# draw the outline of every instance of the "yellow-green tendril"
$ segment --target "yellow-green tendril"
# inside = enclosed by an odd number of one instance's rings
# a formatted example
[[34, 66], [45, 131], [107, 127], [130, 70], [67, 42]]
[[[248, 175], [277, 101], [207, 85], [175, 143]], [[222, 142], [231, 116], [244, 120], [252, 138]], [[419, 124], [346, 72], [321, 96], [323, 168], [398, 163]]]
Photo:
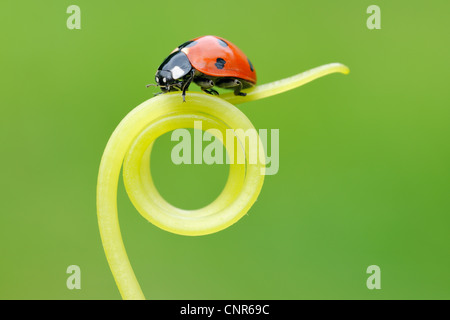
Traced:
[[349, 74], [349, 68], [343, 64], [337, 63], [331, 63], [329, 64], [320, 66], [288, 78], [257, 86], [243, 91], [243, 92], [247, 93], [247, 96], [236, 96], [232, 93], [223, 94], [220, 97], [235, 105], [246, 102], [257, 100], [274, 95], [296, 88], [326, 75], [334, 73], [338, 73]]
[[[256, 200], [262, 187], [264, 178], [264, 149], [258, 137], [258, 148], [242, 148], [245, 144], [245, 135], [237, 134], [254, 128], [250, 121], [234, 104], [260, 99], [292, 89], [328, 74], [338, 72], [346, 74], [350, 71], [344, 65], [333, 63], [313, 69], [292, 77], [246, 90], [247, 96], [243, 97], [226, 94], [216, 97], [202, 93], [188, 92], [187, 102], [183, 104], [180, 93], [170, 93], [157, 96], [144, 102], [129, 113], [116, 128], [107, 144], [100, 165], [97, 189], [97, 204], [99, 228], [106, 256], [120, 293], [124, 299], [145, 299], [128, 259], [120, 231], [117, 208], [117, 191], [120, 172], [123, 163], [123, 177], [127, 192], [134, 205], [143, 217], [160, 228], [178, 234], [194, 236], [209, 234], [227, 228], [246, 214]], [[238, 148], [234, 151], [226, 149], [228, 153], [242, 156], [244, 163], [231, 163], [226, 186], [217, 199], [207, 206], [197, 210], [185, 210], [174, 207], [162, 198], [152, 181], [149, 163], [153, 142], [162, 135], [179, 128], [194, 128], [194, 121], [201, 121], [203, 130], [214, 129], [219, 130], [223, 135], [217, 135], [216, 140], [226, 136], [226, 129], [235, 129]], [[257, 159], [255, 163], [248, 159]]]

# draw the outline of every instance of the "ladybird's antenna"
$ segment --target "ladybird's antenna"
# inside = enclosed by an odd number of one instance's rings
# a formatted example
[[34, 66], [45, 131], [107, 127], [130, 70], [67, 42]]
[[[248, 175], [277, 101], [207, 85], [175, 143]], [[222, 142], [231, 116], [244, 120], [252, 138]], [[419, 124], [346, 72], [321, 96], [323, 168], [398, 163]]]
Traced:
[[146, 86], [147, 88], [151, 86], [156, 86], [157, 87], [160, 85], [154, 84], [147, 84]]

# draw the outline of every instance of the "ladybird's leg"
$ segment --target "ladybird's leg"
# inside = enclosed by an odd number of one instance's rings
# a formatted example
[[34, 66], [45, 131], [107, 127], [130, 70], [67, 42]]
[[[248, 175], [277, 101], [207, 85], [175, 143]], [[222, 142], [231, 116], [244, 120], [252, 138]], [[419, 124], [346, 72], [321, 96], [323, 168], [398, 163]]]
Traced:
[[219, 92], [213, 89], [209, 89], [201, 88], [203, 92], [204, 91], [206, 93], [213, 95], [219, 95]]
[[187, 89], [188, 89], [194, 77], [195, 71], [193, 68], [189, 75], [182, 87], [182, 92], [183, 102], [186, 102], [185, 98]]
[[196, 77], [194, 80], [195, 83], [200, 87], [203, 92], [214, 95], [219, 95], [219, 93], [215, 90], [211, 88], [214, 87], [215, 84], [213, 80], [208, 78], [202, 77]]
[[241, 92], [241, 91], [243, 87], [243, 86], [242, 82], [236, 79], [237, 80], [235, 80], [237, 84], [234, 89], [234, 94], [237, 96], [246, 96], [246, 93]]
[[246, 96], [246, 94], [242, 92], [241, 91], [243, 87], [243, 83], [239, 80], [234, 78], [223, 78], [216, 82], [216, 84], [217, 86], [223, 88], [230, 89], [234, 89], [234, 94], [237, 95], [242, 96]]

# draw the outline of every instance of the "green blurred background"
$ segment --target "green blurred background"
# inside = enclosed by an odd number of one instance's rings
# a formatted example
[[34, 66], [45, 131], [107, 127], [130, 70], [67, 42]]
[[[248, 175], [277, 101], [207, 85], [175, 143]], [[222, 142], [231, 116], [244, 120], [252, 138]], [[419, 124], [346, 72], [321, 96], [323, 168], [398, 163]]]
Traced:
[[[342, 62], [352, 69], [349, 75], [334, 74], [281, 95], [239, 106], [257, 129], [280, 129], [280, 169], [277, 175], [267, 176], [260, 197], [243, 220], [221, 232], [203, 237], [185, 237], [162, 231], [142, 218], [129, 201], [121, 181], [119, 189], [119, 217], [127, 252], [147, 299], [450, 299], [449, 215], [450, 211], [450, 104], [448, 84], [450, 47], [448, 39], [450, 2], [446, 1], [228, 1], [219, 3], [208, 1], [1, 1], [0, 10], [1, 187], [0, 192], [0, 299], [120, 299], [101, 245], [96, 216], [96, 179], [102, 152], [114, 128], [130, 110], [153, 95], [155, 88], [146, 89], [160, 63], [178, 45], [199, 35], [219, 35], [238, 45], [252, 60], [261, 83], [271, 82], [329, 62]], [[225, 165], [173, 165], [170, 160], [171, 135], [164, 135], [155, 143], [152, 171], [161, 194], [172, 203], [183, 208], [198, 208], [214, 200], [225, 183], [228, 169]], [[366, 268], [373, 263], [381, 268], [381, 290], [366, 289]], [[73, 264], [81, 267], [81, 290], [66, 289], [66, 268]], [[81, 7], [81, 30], [68, 30], [66, 8], [73, 3]], [[381, 30], [368, 30], [366, 8], [373, 3], [381, 7]]]

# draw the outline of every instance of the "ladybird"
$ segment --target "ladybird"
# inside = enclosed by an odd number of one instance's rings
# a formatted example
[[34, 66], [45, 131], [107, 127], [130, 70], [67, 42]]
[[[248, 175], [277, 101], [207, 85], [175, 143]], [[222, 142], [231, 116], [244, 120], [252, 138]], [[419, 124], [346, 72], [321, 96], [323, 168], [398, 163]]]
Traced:
[[204, 92], [214, 95], [220, 95], [217, 91], [213, 89], [214, 85], [220, 88], [233, 89], [235, 95], [244, 96], [247, 94], [240, 91], [255, 85], [257, 80], [255, 70], [251, 62], [240, 49], [229, 41], [217, 36], [208, 35], [193, 39], [182, 44], [172, 51], [170, 55], [162, 62], [157, 71], [155, 77], [156, 84], [151, 84], [146, 86], [158, 86], [162, 90], [157, 94], [175, 91], [182, 91], [183, 102], [185, 102], [186, 92], [192, 82], [198, 85]]

